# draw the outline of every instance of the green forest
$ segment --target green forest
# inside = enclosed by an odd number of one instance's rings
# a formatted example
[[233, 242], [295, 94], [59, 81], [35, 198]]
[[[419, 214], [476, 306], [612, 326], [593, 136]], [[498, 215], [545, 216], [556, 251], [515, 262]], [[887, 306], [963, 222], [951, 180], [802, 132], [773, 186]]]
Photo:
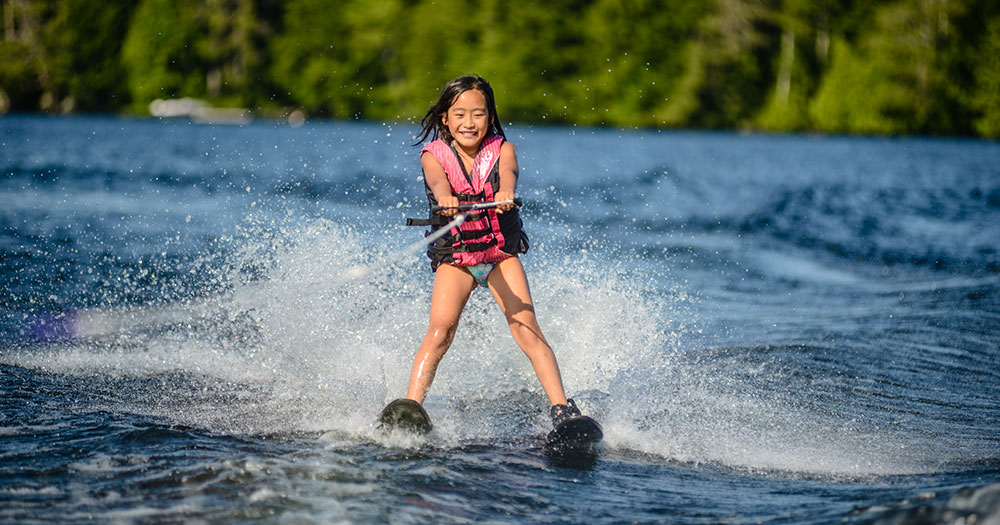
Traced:
[[754, 130], [786, 132], [1000, 136], [1000, 3], [993, 0], [567, 0], [531, 2], [484, 0], [3, 0], [0, 46], [0, 112], [103, 113], [147, 114], [152, 100], [192, 97], [219, 107], [246, 108], [259, 117], [278, 117], [297, 109], [310, 117], [410, 121], [421, 118], [445, 81], [460, 74], [478, 73], [492, 82], [503, 121], [601, 126]]

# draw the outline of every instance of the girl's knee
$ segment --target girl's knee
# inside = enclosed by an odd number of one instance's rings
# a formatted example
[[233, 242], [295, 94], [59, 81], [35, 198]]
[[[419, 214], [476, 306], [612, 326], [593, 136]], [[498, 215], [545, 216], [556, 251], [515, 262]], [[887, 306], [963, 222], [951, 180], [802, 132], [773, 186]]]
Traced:
[[529, 325], [518, 324], [516, 325], [511, 325], [512, 334], [516, 342], [522, 350], [531, 357], [538, 354], [551, 353], [551, 350], [547, 342], [538, 328], [537, 325], [533, 327]]
[[425, 336], [425, 345], [429, 345], [436, 348], [443, 348], [442, 353], [447, 350], [453, 340], [457, 326], [453, 325], [431, 325], [428, 330]]
[[535, 366], [556, 361], [555, 360], [555, 354], [548, 345], [541, 342], [542, 343], [531, 346], [526, 345], [521, 347], [522, 351], [529, 360]]
[[513, 336], [516, 340], [528, 342], [535, 340], [544, 341], [540, 328], [533, 317], [528, 319], [509, 319], [509, 326]]

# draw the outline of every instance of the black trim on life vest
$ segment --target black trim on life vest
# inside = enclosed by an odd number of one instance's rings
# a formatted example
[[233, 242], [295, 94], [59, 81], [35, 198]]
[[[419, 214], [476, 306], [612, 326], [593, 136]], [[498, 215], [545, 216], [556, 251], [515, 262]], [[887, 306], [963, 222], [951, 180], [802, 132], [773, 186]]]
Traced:
[[463, 202], [479, 202], [485, 200], [485, 191], [481, 191], [481, 192], [474, 194], [456, 193], [454, 196]]
[[406, 218], [406, 226], [435, 226], [440, 227], [449, 223], [453, 219], [437, 214], [430, 214], [428, 218], [424, 219], [418, 218]]
[[435, 246], [433, 245], [438, 244], [441, 239], [448, 239], [448, 237], [444, 237], [434, 242], [428, 252], [429, 253], [434, 252], [435, 254], [448, 255], [455, 253], [463, 253], [483, 251], [498, 244], [496, 239], [483, 243], [471, 243], [461, 244], [457, 246], [450, 244], [443, 246]]

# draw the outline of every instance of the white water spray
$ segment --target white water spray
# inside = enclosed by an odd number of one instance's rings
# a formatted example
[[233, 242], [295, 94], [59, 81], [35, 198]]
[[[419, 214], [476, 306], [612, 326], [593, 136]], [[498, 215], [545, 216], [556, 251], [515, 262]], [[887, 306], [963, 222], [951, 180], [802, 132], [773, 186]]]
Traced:
[[[374, 418], [387, 401], [405, 393], [410, 362], [425, 329], [430, 281], [411, 255], [436, 239], [429, 237], [366, 264], [365, 260], [378, 249], [364, 243], [370, 239], [324, 219], [269, 235], [251, 236], [216, 274], [231, 285], [224, 296], [163, 306], [77, 314], [80, 339], [43, 345], [23, 353], [3, 356], [3, 362], [55, 372], [113, 379], [179, 377], [184, 380], [140, 382], [107, 409], [137, 412], [216, 430], [279, 434], [317, 432], [336, 442], [374, 439]], [[722, 465], [755, 471], [842, 475], [906, 473], [920, 470], [919, 462], [891, 436], [874, 435], [829, 415], [812, 412], [795, 403], [791, 393], [764, 389], [743, 379], [740, 360], [727, 361], [724, 355], [683, 358], [693, 350], [680, 347], [693, 322], [683, 290], [657, 291], [648, 283], [669, 281], [669, 276], [634, 273], [634, 261], [594, 258], [585, 252], [544, 259], [525, 257], [540, 323], [559, 360], [568, 392], [604, 424], [607, 445], [614, 450], [632, 450], [668, 459]], [[446, 446], [472, 441], [522, 440], [546, 430], [545, 401], [530, 366], [510, 336], [489, 294], [473, 293], [452, 347], [441, 365], [427, 405], [435, 421], [435, 444]], [[262, 276], [248, 280], [237, 271], [247, 265], [266, 268]]]

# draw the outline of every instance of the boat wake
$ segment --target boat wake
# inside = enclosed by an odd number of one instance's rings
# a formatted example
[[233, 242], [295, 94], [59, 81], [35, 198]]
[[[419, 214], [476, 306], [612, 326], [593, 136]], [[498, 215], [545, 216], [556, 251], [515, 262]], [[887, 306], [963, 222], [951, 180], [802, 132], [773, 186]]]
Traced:
[[[219, 432], [289, 436], [368, 442], [383, 440], [375, 430], [375, 418], [384, 405], [405, 391], [411, 359], [425, 329], [430, 280], [422, 259], [402, 260], [372, 268], [372, 261], [392, 260], [357, 232], [322, 219], [265, 235], [245, 234], [220, 267], [211, 268], [214, 294], [170, 304], [136, 305], [37, 317], [27, 332], [34, 341], [0, 355], [1, 363], [79, 378], [101, 409], [147, 415], [173, 423]], [[607, 447], [690, 464], [712, 464], [760, 475], [839, 477], [875, 476], [929, 472], [952, 457], [945, 444], [931, 443], [916, 432], [894, 429], [883, 406], [849, 410], [852, 381], [839, 373], [830, 347], [699, 347], [699, 323], [692, 306], [697, 300], [680, 286], [666, 291], [648, 288], [649, 275], [634, 273], [627, 260], [608, 265], [581, 251], [560, 259], [526, 260], [538, 313], [547, 338], [557, 352], [568, 393], [604, 426]], [[514, 344], [489, 294], [477, 290], [468, 304], [451, 351], [442, 363], [426, 406], [436, 426], [430, 442], [441, 447], [521, 442], [548, 429], [547, 405], [528, 362]], [[833, 358], [830, 367], [816, 364]], [[669, 283], [669, 274], [655, 280]]]

